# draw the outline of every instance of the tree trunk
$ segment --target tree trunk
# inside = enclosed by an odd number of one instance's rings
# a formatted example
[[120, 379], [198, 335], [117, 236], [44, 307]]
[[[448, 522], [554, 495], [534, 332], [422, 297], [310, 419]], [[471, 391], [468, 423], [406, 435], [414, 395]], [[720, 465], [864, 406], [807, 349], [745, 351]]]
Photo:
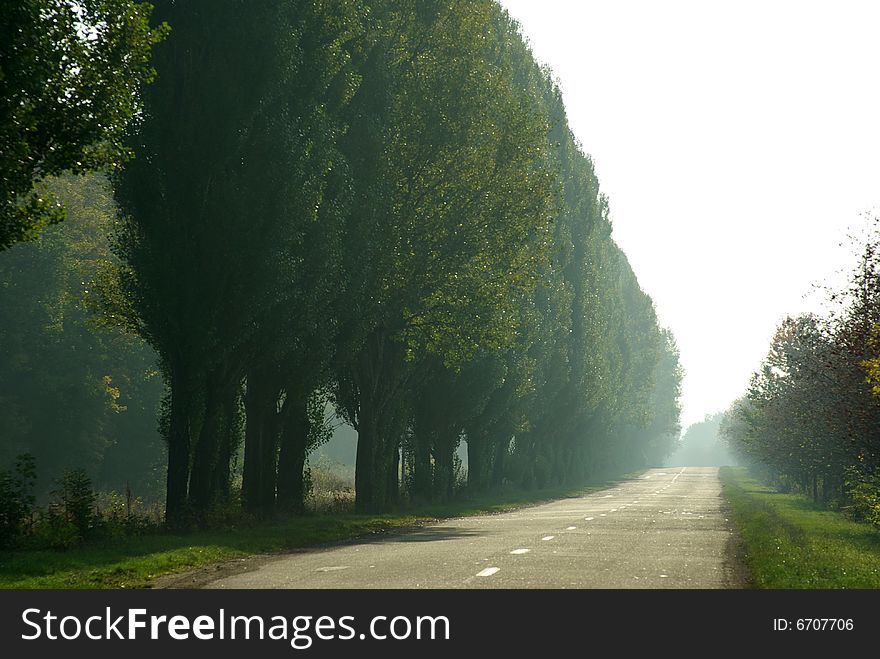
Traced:
[[387, 489], [387, 496], [389, 504], [396, 506], [400, 501], [400, 476], [401, 454], [401, 447], [395, 444], [392, 455], [391, 466], [388, 472]]
[[237, 383], [235, 388], [227, 393], [224, 402], [224, 409], [222, 425], [222, 436], [219, 454], [214, 470], [214, 490], [217, 496], [225, 500], [229, 500], [230, 490], [230, 482], [232, 459], [240, 442], [240, 414], [239, 409], [240, 383]]
[[455, 430], [446, 429], [438, 437], [434, 450], [435, 463], [433, 493], [435, 500], [442, 502], [446, 502], [452, 499], [454, 490], [454, 457], [458, 436]]
[[377, 512], [388, 511], [392, 501], [390, 488], [393, 475], [394, 454], [397, 444], [392, 431], [384, 424], [378, 428], [373, 443], [373, 455], [371, 484], [373, 490], [371, 500], [373, 510]]
[[468, 468], [467, 475], [467, 483], [468, 491], [474, 494], [482, 493], [487, 489], [488, 481], [488, 470], [489, 466], [488, 453], [490, 448], [487, 436], [483, 435], [478, 437], [468, 436], [467, 441]]
[[214, 473], [220, 451], [221, 439], [221, 419], [223, 411], [221, 387], [213, 377], [206, 385], [205, 407], [200, 432], [195, 446], [189, 492], [189, 497], [194, 511], [198, 516], [208, 511], [214, 503], [215, 497], [214, 486], [215, 482]]
[[371, 512], [373, 508], [373, 493], [372, 480], [374, 460], [373, 461], [374, 440], [376, 432], [371, 419], [367, 420], [364, 416], [365, 401], [361, 399], [361, 416], [358, 423], [358, 432], [355, 479], [355, 510], [360, 513]]
[[[361, 489], [358, 489], [358, 481], [356, 473], [356, 509], [374, 512], [382, 512], [388, 510], [395, 498], [398, 488], [395, 469], [395, 453], [400, 445], [393, 416], [386, 413], [379, 420], [371, 413], [368, 417], [370, 421], [368, 425], [369, 433], [363, 434], [363, 427], [359, 424], [358, 459], [361, 459], [361, 437], [366, 440], [365, 449], [369, 448], [368, 465], [364, 465], [363, 470], [369, 470], [369, 481], [361, 481]], [[359, 498], [365, 507], [357, 506]], [[368, 492], [368, 498], [360, 498]], [[392, 482], [394, 491], [392, 495]]]
[[408, 474], [410, 473], [411, 467], [408, 461], [408, 456], [410, 456], [410, 446], [406, 438], [402, 438], [399, 453], [400, 467], [399, 465], [400, 482], [399, 497], [404, 496], [411, 499], [411, 493], [408, 488]]
[[402, 429], [399, 425], [403, 418], [397, 397], [405, 381], [404, 369], [405, 365], [402, 347], [389, 339], [385, 331], [377, 329], [368, 340], [358, 359], [354, 372], [359, 394], [357, 463], [355, 479], [356, 497], [355, 507], [358, 512], [381, 511], [387, 508], [391, 498], [389, 494], [390, 474], [395, 462], [393, 453], [398, 447]]
[[310, 425], [307, 406], [309, 397], [297, 392], [288, 391], [287, 399], [285, 400], [283, 414], [284, 419], [281, 434], [277, 484], [277, 502], [280, 509], [298, 514], [304, 512], [306, 492], [304, 486], [303, 473], [307, 454]]
[[184, 520], [188, 490], [190, 467], [190, 453], [191, 443], [190, 416], [192, 405], [191, 394], [183, 378], [172, 372], [168, 438], [168, 464], [166, 486], [166, 522], [172, 526], [181, 524]]
[[270, 514], [274, 508], [277, 450], [279, 423], [277, 408], [279, 389], [272, 374], [264, 370], [255, 369], [248, 374], [245, 398], [246, 424], [242, 492], [243, 507], [250, 512], [259, 515]]
[[413, 438], [413, 458], [412, 462], [413, 474], [413, 490], [412, 497], [415, 502], [426, 502], [430, 500], [433, 480], [431, 457], [431, 436], [424, 428], [418, 428]]
[[494, 452], [492, 463], [491, 487], [495, 489], [501, 489], [505, 477], [506, 459], [508, 454], [509, 438], [505, 435], [501, 435], [492, 441]]

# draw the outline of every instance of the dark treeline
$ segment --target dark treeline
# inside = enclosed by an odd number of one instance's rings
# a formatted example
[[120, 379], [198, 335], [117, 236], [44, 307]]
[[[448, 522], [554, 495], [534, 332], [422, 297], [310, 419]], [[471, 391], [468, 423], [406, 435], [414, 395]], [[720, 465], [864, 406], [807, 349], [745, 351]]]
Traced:
[[[458, 445], [467, 442], [467, 491], [476, 494], [509, 483], [528, 488], [577, 483], [661, 462], [678, 437], [680, 368], [674, 338], [659, 326], [652, 304], [612, 237], [608, 208], [592, 166], [568, 127], [560, 92], [549, 72], [536, 63], [517, 26], [493, 0], [317, 0], [310, 2], [218, 0], [156, 1], [152, 21], [169, 23], [170, 35], [152, 50], [157, 79], [141, 91], [142, 111], [126, 137], [135, 157], [111, 177], [119, 217], [91, 307], [99, 307], [103, 336], [126, 337], [133, 352], [143, 350], [135, 336], [154, 348], [166, 387], [158, 422], [167, 446], [166, 515], [171, 523], [197, 518], [232, 496], [232, 476], [241, 455], [241, 503], [252, 514], [302, 510], [308, 484], [304, 469], [309, 454], [325, 438], [324, 411], [328, 401], [357, 432], [356, 506], [361, 511], [389, 509], [401, 501], [445, 501], [455, 494]], [[113, 378], [94, 397], [132, 396]]]
[[768, 355], [752, 378], [748, 392], [728, 410], [722, 431], [735, 452], [785, 489], [795, 489], [831, 506], [845, 505], [856, 515], [880, 523], [880, 409], [878, 325], [880, 318], [880, 233], [875, 226], [845, 289], [830, 292], [831, 310], [824, 316], [810, 314], [784, 319], [774, 334]]

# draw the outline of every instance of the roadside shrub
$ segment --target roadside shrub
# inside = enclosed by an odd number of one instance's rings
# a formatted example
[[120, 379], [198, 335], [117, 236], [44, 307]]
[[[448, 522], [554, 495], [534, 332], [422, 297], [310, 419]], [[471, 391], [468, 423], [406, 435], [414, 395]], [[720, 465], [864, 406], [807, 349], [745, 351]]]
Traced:
[[[55, 489], [50, 494], [50, 501], [46, 507], [35, 507], [36, 499], [33, 493], [36, 481], [36, 471], [34, 457], [25, 453], [18, 457], [13, 471], [0, 472], [0, 549], [18, 548], [67, 550], [87, 540], [106, 542], [157, 532], [163, 528], [164, 509], [160, 501], [147, 504], [139, 497], [135, 497], [127, 485], [124, 493], [114, 492], [94, 493], [90, 477], [81, 469], [67, 470], [55, 482]], [[230, 524], [235, 502], [224, 501], [215, 513], [218, 518], [217, 524]]]
[[880, 526], [880, 471], [870, 474], [865, 474], [851, 468], [847, 473], [845, 484], [846, 489], [851, 501], [850, 505], [843, 507], [844, 512], [855, 520], [869, 523], [876, 526]]
[[244, 511], [241, 505], [241, 489], [233, 488], [228, 495], [217, 498], [207, 512], [200, 517], [196, 527], [215, 529], [223, 529], [230, 530], [241, 527], [251, 526], [255, 521], [254, 517]]
[[124, 494], [115, 491], [96, 493], [96, 512], [97, 516], [96, 527], [97, 535], [102, 538], [115, 539], [157, 531], [161, 527], [162, 518], [161, 511], [156, 506], [148, 507], [140, 497], [135, 497], [127, 486]]
[[28, 537], [26, 547], [34, 549], [42, 549], [67, 550], [77, 546], [82, 542], [83, 538], [75, 524], [67, 519], [63, 512], [56, 507], [51, 507], [42, 514], [34, 527], [32, 534]]

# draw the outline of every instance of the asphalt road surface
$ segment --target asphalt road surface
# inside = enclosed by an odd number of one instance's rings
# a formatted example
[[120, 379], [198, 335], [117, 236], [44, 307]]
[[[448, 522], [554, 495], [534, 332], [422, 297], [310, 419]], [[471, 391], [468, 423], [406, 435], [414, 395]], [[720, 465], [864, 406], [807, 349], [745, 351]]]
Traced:
[[376, 536], [348, 544], [290, 555], [263, 562], [254, 570], [221, 578], [206, 585], [210, 588], [700, 588], [742, 588], [742, 573], [733, 556], [733, 528], [728, 516], [716, 468], [658, 468], [609, 489], [503, 514], [453, 519], [398, 535]]

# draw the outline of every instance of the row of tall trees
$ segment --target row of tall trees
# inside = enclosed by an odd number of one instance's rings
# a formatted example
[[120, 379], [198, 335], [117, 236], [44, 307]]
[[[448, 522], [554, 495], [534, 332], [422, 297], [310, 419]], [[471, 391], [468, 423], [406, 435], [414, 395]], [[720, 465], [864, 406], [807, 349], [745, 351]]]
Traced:
[[[141, 87], [136, 119], [128, 125], [124, 149], [135, 156], [111, 177], [118, 218], [112, 228], [112, 247], [90, 299], [103, 323], [139, 337], [155, 350], [166, 388], [158, 423], [167, 444], [166, 514], [172, 524], [200, 515], [229, 496], [237, 459], [241, 455], [241, 504], [256, 515], [303, 508], [306, 457], [326, 436], [323, 412], [330, 405], [357, 430], [356, 503], [359, 510], [383, 510], [401, 500], [447, 500], [455, 492], [459, 444], [467, 443], [467, 488], [476, 493], [511, 481], [525, 487], [569, 484], [655, 463], [671, 450], [678, 434], [680, 369], [674, 338], [659, 326], [651, 300], [641, 289], [626, 257], [612, 239], [608, 207], [593, 167], [569, 129], [560, 92], [548, 71], [537, 64], [514, 23], [494, 0], [270, 0], [158, 0], [150, 20], [171, 30], [153, 50], [154, 83]], [[113, 399], [117, 381], [102, 380], [101, 400]]]
[[826, 315], [806, 314], [785, 319], [775, 333], [767, 356], [753, 377], [747, 394], [729, 409], [722, 430], [734, 450], [747, 461], [760, 466], [780, 484], [801, 490], [820, 502], [839, 503], [849, 500], [854, 488], [875, 477], [880, 467], [880, 405], [876, 383], [878, 346], [876, 329], [880, 320], [880, 235], [875, 226], [873, 234], [867, 241], [846, 288], [830, 292], [831, 309]]

